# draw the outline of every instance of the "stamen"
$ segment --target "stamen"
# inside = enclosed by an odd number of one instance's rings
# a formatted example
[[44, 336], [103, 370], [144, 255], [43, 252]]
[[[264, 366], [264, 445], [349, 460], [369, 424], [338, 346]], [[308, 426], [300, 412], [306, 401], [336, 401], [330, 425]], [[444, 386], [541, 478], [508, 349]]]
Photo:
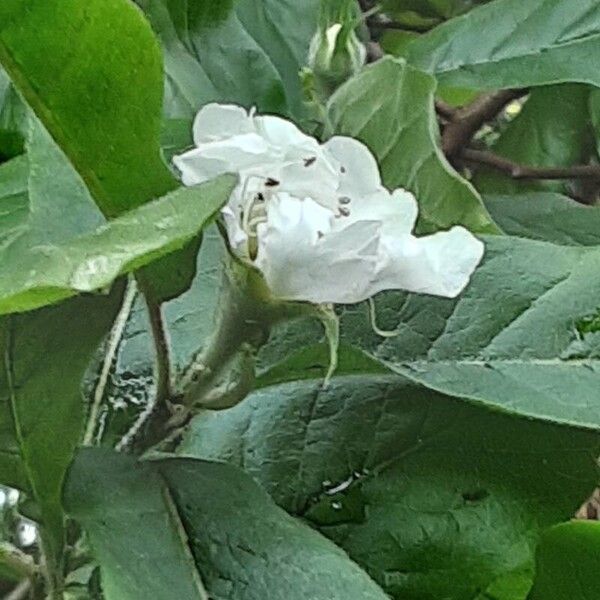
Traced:
[[312, 165], [316, 162], [317, 158], [313, 156], [314, 157], [311, 157], [304, 159], [304, 166], [307, 167], [311, 166]]
[[266, 214], [264, 215], [259, 215], [250, 220], [248, 224], [248, 228], [247, 235], [253, 238], [257, 237], [257, 227], [262, 223], [267, 222], [267, 218]]
[[346, 196], [343, 196], [339, 198], [339, 204], [343, 205], [347, 205], [351, 203], [351, 198], [350, 198]]
[[400, 331], [389, 331], [383, 330], [379, 328], [376, 322], [376, 310], [375, 303], [372, 297], [368, 298], [369, 309], [370, 323], [373, 330], [376, 334], [382, 337], [387, 338], [391, 338], [396, 337], [400, 335]]

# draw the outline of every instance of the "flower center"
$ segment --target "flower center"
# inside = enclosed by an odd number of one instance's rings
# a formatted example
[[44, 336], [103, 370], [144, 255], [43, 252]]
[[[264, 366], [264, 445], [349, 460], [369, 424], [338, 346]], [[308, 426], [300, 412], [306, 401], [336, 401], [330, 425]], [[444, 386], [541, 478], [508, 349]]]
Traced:
[[260, 224], [267, 222], [267, 202], [272, 196], [275, 190], [280, 184], [279, 180], [269, 177], [264, 177], [260, 175], [251, 175], [246, 178], [241, 194], [240, 217], [242, 229], [248, 237], [248, 253], [251, 260], [255, 260], [258, 250], [257, 229]]

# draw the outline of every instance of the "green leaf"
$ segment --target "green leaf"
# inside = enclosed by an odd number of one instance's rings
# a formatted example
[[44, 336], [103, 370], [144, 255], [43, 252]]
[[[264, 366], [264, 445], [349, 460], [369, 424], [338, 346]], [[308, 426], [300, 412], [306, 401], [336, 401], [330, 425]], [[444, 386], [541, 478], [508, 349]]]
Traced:
[[28, 178], [29, 168], [27, 158], [22, 156], [0, 165], [0, 241], [2, 245], [13, 237], [27, 222], [29, 208], [28, 185]]
[[505, 233], [509, 235], [553, 242], [560, 245], [585, 246], [600, 246], [600, 208], [581, 204], [567, 197], [558, 194], [538, 192], [516, 195], [489, 194], [484, 196], [485, 204], [494, 220]]
[[419, 227], [421, 231], [429, 231], [461, 224], [477, 232], [497, 232], [475, 189], [453, 169], [446, 160], [439, 146], [437, 123], [434, 110], [435, 80], [430, 76], [414, 69], [399, 59], [386, 58], [366, 68], [337, 91], [331, 99], [329, 113], [335, 133], [352, 136], [364, 142], [378, 158], [384, 183], [388, 188], [404, 187], [415, 194], [420, 206]]
[[174, 598], [204, 600], [208, 599], [188, 545], [188, 537], [170, 492], [158, 474], [146, 464], [139, 464], [131, 457], [100, 449], [80, 450], [71, 468], [65, 485], [64, 502], [66, 510], [82, 524], [89, 536], [94, 556], [101, 568], [102, 586], [106, 600], [141, 600], [149, 597], [155, 600], [170, 600]]
[[531, 571], [535, 542], [542, 529], [569, 517], [597, 484], [598, 470], [595, 460], [600, 441], [597, 434], [512, 417], [447, 398], [395, 376], [367, 375], [356, 372], [353, 376], [335, 377], [325, 391], [321, 380], [293, 381], [260, 389], [234, 408], [197, 417], [178, 451], [182, 456], [229, 461], [243, 468], [262, 484], [280, 506], [312, 523], [349, 553], [392, 597], [404, 600], [461, 600], [475, 598], [478, 592], [505, 577]]
[[310, 40], [316, 29], [319, 1], [305, 0], [301, 3], [291, 0], [230, 0], [216, 3], [205, 0], [191, 0], [177, 3], [164, 0], [137, 0], [151, 22], [164, 47], [167, 79], [166, 115], [171, 118], [191, 118], [201, 106], [211, 101], [232, 102], [249, 107], [256, 106], [260, 111], [299, 116], [304, 114], [302, 93], [299, 72], [306, 62]]
[[600, 335], [583, 327], [599, 310], [600, 282], [597, 276], [600, 247], [570, 247], [516, 238], [494, 238], [487, 239], [485, 260], [475, 274], [469, 287], [455, 300], [391, 293], [382, 295], [376, 305], [381, 327], [398, 331], [399, 336], [383, 340], [365, 334], [364, 310], [349, 309], [341, 330], [346, 332], [347, 338], [397, 372], [440, 392], [493, 406], [512, 413], [563, 423], [595, 428], [600, 427], [600, 405], [596, 391], [600, 381], [599, 345]]
[[119, 286], [110, 296], [80, 297], [56, 306], [20, 315], [11, 315], [0, 320], [0, 350], [2, 354], [2, 366], [0, 370], [0, 426], [2, 431], [0, 451], [0, 482], [30, 490], [41, 511], [43, 536], [48, 533], [50, 554], [47, 558], [55, 569], [59, 569], [64, 540], [63, 515], [61, 504], [61, 490], [64, 477], [82, 433], [84, 416], [82, 381], [92, 356], [100, 342], [111, 326], [121, 301], [123, 287]]
[[198, 585], [200, 573], [211, 597], [231, 600], [325, 598], [329, 600], [373, 599], [382, 600], [387, 597], [343, 552], [304, 524], [286, 515], [248, 476], [228, 465], [194, 460], [172, 459], [151, 463], [136, 463], [133, 458], [101, 450], [81, 451], [71, 470], [65, 493], [66, 508], [85, 527], [101, 567], [104, 592], [107, 599], [126, 600], [188, 598], [208, 598]]
[[407, 52], [407, 58], [414, 66], [434, 74], [443, 84], [469, 88], [488, 89], [534, 86], [568, 82], [577, 82], [600, 86], [600, 66], [597, 59], [600, 46], [600, 5], [594, 0], [581, 0], [574, 4], [571, 0], [498, 0], [443, 24], [414, 42]]
[[526, 600], [527, 596], [532, 584], [533, 575], [533, 571], [532, 567], [528, 565], [528, 567], [515, 570], [504, 575], [495, 580], [481, 593], [473, 600]]
[[162, 60], [160, 50], [149, 26], [138, 9], [129, 0], [92, 0], [82, 3], [77, 0], [5, 0], [0, 7], [0, 62], [24, 97], [80, 174], [104, 213], [113, 216], [171, 191], [177, 184], [160, 157], [159, 141], [163, 86]]
[[[588, 162], [593, 146], [590, 134], [589, 87], [578, 84], [563, 84], [533, 90], [519, 115], [508, 125], [492, 148], [496, 154], [511, 159], [520, 164], [534, 166], [571, 166]], [[569, 182], [545, 181], [518, 181], [496, 171], [481, 169], [473, 181], [479, 192], [504, 194], [534, 190], [543, 190], [567, 193], [574, 188]]]
[[[77, 170], [105, 215], [113, 217], [174, 190], [178, 184], [160, 156], [160, 138], [163, 92], [162, 56], [158, 43], [140, 10], [129, 0], [92, 0], [83, 4], [77, 0], [9, 0], [0, 6], [0, 61], [17, 87]], [[160, 302], [177, 295], [189, 287], [193, 275], [198, 243], [185, 246], [177, 255], [149, 267], [139, 276], [146, 295], [154, 302]]]
[[106, 224], [84, 185], [66, 159], [47, 134], [36, 122], [32, 121], [27, 158], [20, 157], [0, 166], [0, 239], [4, 242], [0, 250], [0, 314], [31, 309], [59, 300], [83, 291], [93, 291], [109, 285], [120, 274], [140, 267], [181, 247], [200, 232], [203, 226], [218, 210], [233, 188], [233, 177], [227, 176], [194, 188], [182, 188], [162, 198], [128, 213]]
[[416, 14], [420, 15], [425, 19], [448, 19], [468, 11], [480, 4], [486, 3], [491, 0], [386, 0], [383, 3], [384, 11], [397, 19], [410, 14]]
[[538, 549], [536, 560], [537, 569], [535, 583], [528, 600], [591, 600], [596, 597], [600, 588], [600, 522], [582, 522], [563, 523], [551, 529], [543, 536]]

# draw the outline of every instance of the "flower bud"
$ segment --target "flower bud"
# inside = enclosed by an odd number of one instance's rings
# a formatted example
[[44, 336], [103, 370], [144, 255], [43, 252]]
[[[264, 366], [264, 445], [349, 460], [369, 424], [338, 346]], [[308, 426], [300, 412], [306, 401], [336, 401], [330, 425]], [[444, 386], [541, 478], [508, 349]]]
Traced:
[[325, 100], [344, 82], [359, 71], [364, 64], [366, 56], [366, 49], [355, 34], [356, 20], [354, 15], [347, 2], [342, 7], [330, 8], [326, 2], [322, 12], [319, 27], [311, 42], [309, 53], [309, 67], [314, 74], [316, 91]]

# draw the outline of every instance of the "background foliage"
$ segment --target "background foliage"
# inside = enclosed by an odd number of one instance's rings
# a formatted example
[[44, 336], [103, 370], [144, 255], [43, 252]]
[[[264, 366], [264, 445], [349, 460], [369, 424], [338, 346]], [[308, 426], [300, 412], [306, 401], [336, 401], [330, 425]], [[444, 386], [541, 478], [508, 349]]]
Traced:
[[[452, 0], [352, 2], [369, 63], [319, 106], [307, 91], [308, 53], [322, 6], [342, 3], [316, 0], [186, 0], [2, 0], [0, 16], [0, 483], [21, 491], [17, 507], [3, 491], [3, 544], [0, 548], [0, 592], [68, 600], [217, 599], [587, 600], [599, 594], [600, 523], [570, 520], [597, 486], [600, 448], [600, 233], [598, 148], [600, 116], [600, 5], [594, 0]], [[180, 188], [169, 158], [189, 145], [194, 112], [209, 101], [233, 102], [291, 118], [312, 133], [353, 135], [367, 144], [377, 157], [386, 186], [411, 189], [420, 202], [419, 233], [463, 224], [485, 239], [486, 255], [465, 293], [453, 300], [385, 291], [375, 299], [379, 326], [398, 335], [385, 339], [372, 332], [365, 305], [339, 307], [342, 336], [338, 370], [326, 390], [322, 384], [329, 357], [319, 322], [309, 317], [279, 324], [255, 357], [256, 379], [248, 396], [230, 410], [199, 412], [184, 429], [171, 429], [166, 443], [145, 427], [176, 398], [168, 383], [181, 380], [193, 359], [209, 342], [222, 300], [220, 282], [226, 250], [213, 219], [237, 182], [228, 175], [195, 188]], [[26, 543], [18, 528], [35, 522], [37, 539]]]

